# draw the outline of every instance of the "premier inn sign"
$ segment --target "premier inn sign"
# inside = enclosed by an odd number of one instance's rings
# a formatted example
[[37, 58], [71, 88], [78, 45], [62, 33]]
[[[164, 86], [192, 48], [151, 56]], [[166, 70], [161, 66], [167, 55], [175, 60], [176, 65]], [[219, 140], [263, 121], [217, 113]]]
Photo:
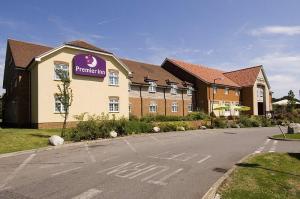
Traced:
[[97, 77], [104, 78], [106, 75], [106, 61], [94, 55], [88, 54], [80, 54], [73, 57], [73, 70], [74, 74], [79, 75]]

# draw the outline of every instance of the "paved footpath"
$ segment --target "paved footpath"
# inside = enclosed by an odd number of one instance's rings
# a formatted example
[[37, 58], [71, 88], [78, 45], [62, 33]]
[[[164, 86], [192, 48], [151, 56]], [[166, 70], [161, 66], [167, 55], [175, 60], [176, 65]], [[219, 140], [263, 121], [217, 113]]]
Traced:
[[238, 161], [243, 157], [252, 153], [275, 152], [300, 152], [300, 142], [292, 142], [269, 140], [267, 136], [281, 133], [277, 128], [251, 128], [247, 129], [231, 129], [205, 130], [182, 132], [151, 134], [139, 136], [133, 136], [87, 144], [83, 143], [80, 145], [39, 152], [0, 158], [0, 199], [13, 198], [38, 198], [49, 199], [56, 198], [61, 199], [65, 198], [70, 199], [111, 198], [117, 199], [121, 198], [130, 199], [152, 198], [171, 199], [185, 199], [201, 198], [215, 181], [219, 178]]

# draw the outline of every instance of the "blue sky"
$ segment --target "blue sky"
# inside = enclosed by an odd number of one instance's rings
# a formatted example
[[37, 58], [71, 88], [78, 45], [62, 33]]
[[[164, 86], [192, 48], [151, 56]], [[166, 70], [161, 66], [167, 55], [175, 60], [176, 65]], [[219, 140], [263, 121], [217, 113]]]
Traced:
[[1, 2], [0, 13], [0, 79], [2, 83], [6, 44], [7, 38], [39, 43], [55, 47], [66, 41], [82, 39], [98, 46], [112, 51], [118, 56], [157, 64], [161, 64], [165, 57], [171, 57], [218, 68], [224, 70], [233, 70], [244, 66], [263, 65], [269, 78], [275, 98], [286, 94], [292, 88], [298, 97], [300, 69], [300, 0], [251, 0], [247, 1], [233, 0], [201, 0], [139, 1], [132, 0], [88, 1], [58, 1], [54, 0], [48, 1], [17, 1], [11, 0]]

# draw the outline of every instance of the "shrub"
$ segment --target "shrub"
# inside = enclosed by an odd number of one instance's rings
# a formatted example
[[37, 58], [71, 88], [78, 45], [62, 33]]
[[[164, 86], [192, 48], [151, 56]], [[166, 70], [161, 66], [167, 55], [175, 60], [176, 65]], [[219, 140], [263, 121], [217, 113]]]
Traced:
[[176, 121], [172, 122], [162, 122], [157, 125], [159, 126], [161, 131], [163, 132], [176, 131], [180, 129], [179, 127], [184, 127], [186, 131], [188, 128], [189, 130], [189, 127], [187, 123], [185, 122], [179, 121]]
[[219, 117], [217, 118], [215, 118], [213, 122], [214, 126], [214, 127], [219, 128], [226, 128], [227, 126], [227, 120], [225, 118]]
[[144, 122], [138, 121], [129, 121], [131, 122], [127, 122], [125, 126], [125, 131], [128, 135], [129, 134], [146, 133], [151, 132], [153, 127], [152, 124]]
[[191, 113], [186, 116], [188, 119], [189, 120], [200, 120], [209, 119], [209, 116], [203, 112], [193, 112]]

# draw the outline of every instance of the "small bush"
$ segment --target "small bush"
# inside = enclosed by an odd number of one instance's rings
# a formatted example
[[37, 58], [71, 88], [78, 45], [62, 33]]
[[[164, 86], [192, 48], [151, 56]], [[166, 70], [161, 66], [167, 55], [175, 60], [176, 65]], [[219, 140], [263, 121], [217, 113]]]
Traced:
[[186, 116], [188, 119], [189, 120], [200, 120], [209, 119], [209, 116], [203, 112], [193, 112], [191, 113]]
[[215, 118], [213, 122], [214, 126], [214, 127], [219, 128], [226, 128], [227, 126], [227, 120], [225, 118], [219, 117], [217, 118]]
[[184, 127], [186, 131], [187, 129], [188, 131], [189, 127], [188, 124], [185, 122], [176, 121], [174, 122], [162, 122], [158, 124], [159, 127], [162, 132], [176, 131], [180, 129], [180, 127]]

